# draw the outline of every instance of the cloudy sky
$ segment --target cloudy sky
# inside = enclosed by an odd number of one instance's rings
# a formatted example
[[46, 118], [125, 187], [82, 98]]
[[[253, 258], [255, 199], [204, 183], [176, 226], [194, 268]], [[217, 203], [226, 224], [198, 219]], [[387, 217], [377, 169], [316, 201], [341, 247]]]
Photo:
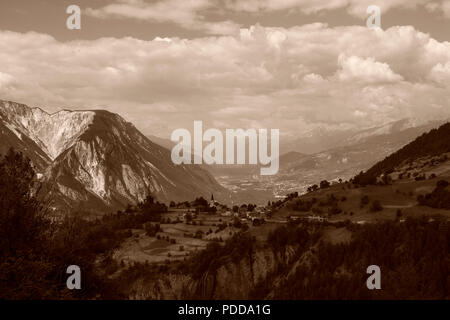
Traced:
[[[11, 100], [41, 107], [51, 112], [64, 108], [77, 109], [104, 109], [121, 114], [145, 133], [167, 138], [175, 128], [192, 128], [193, 120], [203, 120], [205, 127], [230, 128], [279, 128], [283, 137], [298, 137], [320, 128], [331, 130], [361, 129], [409, 117], [421, 119], [440, 119], [450, 117], [450, 0], [118, 0], [0, 0], [0, 99]], [[74, 3], [82, 8], [82, 30], [66, 29], [66, 8]], [[368, 5], [379, 5], [382, 10], [382, 29], [371, 30], [366, 27]]]

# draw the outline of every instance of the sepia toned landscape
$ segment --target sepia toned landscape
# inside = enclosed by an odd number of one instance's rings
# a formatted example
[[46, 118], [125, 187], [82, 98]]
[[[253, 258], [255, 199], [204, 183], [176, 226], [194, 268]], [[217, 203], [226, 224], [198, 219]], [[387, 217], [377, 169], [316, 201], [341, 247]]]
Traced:
[[[450, 13], [447, 1], [375, 1], [383, 24], [377, 27], [377, 11], [365, 11], [370, 4], [349, 0], [329, 4], [310, 1], [192, 1], [164, 0], [78, 1], [77, 7], [65, 11], [72, 2], [20, 1], [0, 4], [0, 300], [450, 300]], [[189, 146], [174, 133], [181, 130], [189, 134]], [[178, 163], [178, 147], [189, 161]], [[201, 136], [195, 137], [197, 123], [203, 124]], [[275, 174], [261, 174], [270, 166]]]

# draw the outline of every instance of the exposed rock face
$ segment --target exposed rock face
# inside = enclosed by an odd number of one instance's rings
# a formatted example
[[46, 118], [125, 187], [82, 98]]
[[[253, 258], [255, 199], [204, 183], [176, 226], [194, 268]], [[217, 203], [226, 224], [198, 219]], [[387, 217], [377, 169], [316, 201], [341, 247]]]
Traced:
[[[139, 279], [135, 282], [130, 284], [129, 293], [129, 298], [141, 300], [145, 299], [154, 300], [191, 299], [222, 300], [233, 299], [242, 300], [254, 298], [251, 295], [256, 286], [270, 275], [274, 273], [282, 266], [287, 266], [293, 264], [296, 260], [295, 252], [296, 248], [288, 246], [284, 251], [276, 254], [271, 249], [262, 249], [256, 250], [249, 256], [243, 258], [237, 262], [230, 261], [219, 268], [214, 274], [210, 273], [205, 273], [199, 278], [195, 279], [188, 275], [178, 274], [166, 274], [155, 281], [146, 281]], [[279, 279], [274, 279], [274, 288], [279, 281]]]
[[172, 200], [176, 201], [191, 200], [195, 197], [202, 196], [208, 197], [213, 193], [219, 198], [227, 193], [208, 172], [197, 166], [173, 165], [170, 156], [170, 151], [150, 141], [133, 126], [118, 115], [103, 111], [61, 111], [51, 115], [38, 108], [33, 108], [13, 102], [0, 101], [0, 132], [2, 139], [0, 152], [4, 152], [12, 146], [26, 154], [31, 159], [39, 173], [43, 175], [43, 180], [52, 185], [52, 194], [56, 196], [55, 206], [86, 211], [105, 211], [122, 208], [128, 204], [143, 200], [150, 193], [162, 201]]

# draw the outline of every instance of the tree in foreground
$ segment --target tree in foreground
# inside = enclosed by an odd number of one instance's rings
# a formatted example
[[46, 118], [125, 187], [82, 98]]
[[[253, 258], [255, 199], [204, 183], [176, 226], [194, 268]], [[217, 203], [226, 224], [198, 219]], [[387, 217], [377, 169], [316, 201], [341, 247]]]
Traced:
[[40, 298], [53, 295], [52, 290], [48, 285], [48, 276], [51, 271], [52, 267], [45, 254], [49, 244], [48, 240], [50, 222], [45, 217], [45, 210], [36, 197], [37, 189], [34, 171], [29, 160], [20, 153], [15, 152], [14, 149], [10, 149], [7, 154], [0, 159], [0, 299], [23, 298]]

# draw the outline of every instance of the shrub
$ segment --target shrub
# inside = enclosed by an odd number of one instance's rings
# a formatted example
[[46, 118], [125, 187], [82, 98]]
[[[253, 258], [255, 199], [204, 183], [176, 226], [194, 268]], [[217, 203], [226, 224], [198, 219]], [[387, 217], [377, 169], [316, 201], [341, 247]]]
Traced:
[[330, 187], [330, 183], [326, 180], [324, 180], [320, 182], [320, 187], [321, 189], [325, 189]]
[[360, 203], [360, 207], [362, 208], [369, 204], [370, 202], [370, 200], [368, 196], [366, 195], [364, 195], [361, 199]]
[[151, 237], [155, 237], [158, 232], [161, 232], [161, 229], [159, 224], [145, 223], [144, 226], [145, 232], [146, 230], [146, 235]]
[[434, 190], [430, 193], [425, 195], [419, 195], [417, 199], [420, 205], [428, 206], [433, 208], [444, 209], [450, 209], [450, 191], [446, 190], [449, 185], [449, 181], [442, 180], [438, 181]]
[[373, 200], [371, 204], [370, 209], [371, 212], [378, 212], [383, 210], [383, 208], [381, 204], [378, 200]]

